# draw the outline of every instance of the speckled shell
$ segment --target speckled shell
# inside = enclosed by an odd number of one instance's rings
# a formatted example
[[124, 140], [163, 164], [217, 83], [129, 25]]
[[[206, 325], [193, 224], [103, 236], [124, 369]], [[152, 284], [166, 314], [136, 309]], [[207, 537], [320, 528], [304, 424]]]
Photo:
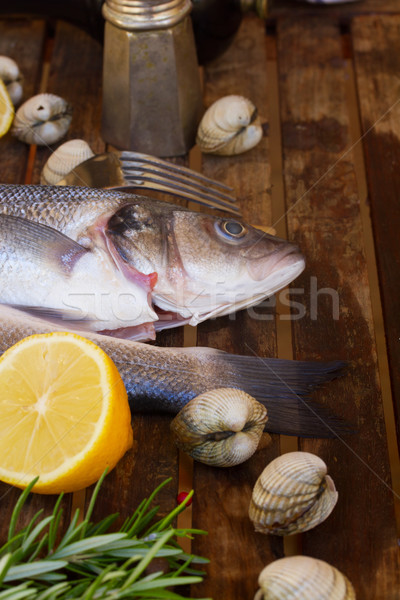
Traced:
[[40, 184], [55, 185], [69, 173], [78, 165], [95, 155], [94, 154], [87, 142], [80, 139], [75, 139], [66, 142], [57, 148], [50, 156], [43, 168], [41, 175]]
[[325, 464], [318, 456], [305, 452], [292, 452], [283, 455], [272, 461], [263, 471], [255, 484], [249, 509], [249, 517], [253, 522], [256, 531], [269, 534], [290, 535], [311, 529], [326, 519], [332, 511], [338, 499], [338, 494], [332, 480], [327, 474], [327, 468]]
[[49, 145], [58, 142], [66, 133], [70, 125], [72, 117], [72, 108], [67, 101], [56, 95], [44, 93], [32, 97], [19, 107], [15, 116], [12, 132], [18, 139], [28, 144]]
[[3, 80], [14, 106], [18, 104], [21, 100], [23, 95], [22, 78], [19, 68], [16, 62], [9, 57], [0, 55], [0, 79]]
[[208, 465], [226, 467], [233, 466], [245, 461], [255, 452], [261, 437], [267, 418], [267, 412], [264, 406], [246, 393], [240, 390], [231, 388], [221, 388], [204, 393], [188, 402], [173, 420], [171, 424], [171, 429], [177, 446], [195, 459]]
[[356, 600], [356, 595], [351, 582], [337, 569], [324, 561], [305, 556], [291, 556], [274, 561], [264, 568], [259, 575], [258, 582], [260, 587], [253, 600]]
[[200, 123], [197, 134], [196, 142], [202, 152], [221, 155], [235, 155], [246, 151], [258, 144], [262, 137], [263, 133], [260, 121], [257, 115], [257, 109], [251, 101], [244, 97], [235, 95], [221, 98], [211, 105], [205, 113]]

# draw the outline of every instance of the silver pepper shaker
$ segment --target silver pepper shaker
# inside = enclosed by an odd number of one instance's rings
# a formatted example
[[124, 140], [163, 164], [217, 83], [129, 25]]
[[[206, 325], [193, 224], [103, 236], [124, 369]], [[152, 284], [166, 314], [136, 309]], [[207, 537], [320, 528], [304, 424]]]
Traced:
[[103, 66], [102, 135], [104, 140], [121, 149], [131, 150], [161, 156], [173, 156], [185, 154], [194, 144], [198, 124], [203, 112], [201, 85], [191, 21], [189, 15], [191, 8], [191, 0], [107, 0], [103, 7], [103, 14], [106, 19]]

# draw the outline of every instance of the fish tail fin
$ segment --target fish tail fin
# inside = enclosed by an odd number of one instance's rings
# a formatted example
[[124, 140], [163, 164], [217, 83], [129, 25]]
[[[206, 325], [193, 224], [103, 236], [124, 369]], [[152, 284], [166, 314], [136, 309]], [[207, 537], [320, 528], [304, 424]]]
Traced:
[[311, 361], [302, 361], [234, 355], [217, 351], [220, 357], [214, 356], [221, 372], [219, 386], [225, 385], [242, 389], [266, 406], [268, 413], [268, 419], [265, 430], [270, 432], [305, 437], [332, 438], [347, 433], [352, 433], [355, 429], [341, 418], [333, 415], [325, 407], [311, 400], [309, 396], [315, 387], [330, 381], [341, 375], [346, 363], [342, 361], [323, 362]]

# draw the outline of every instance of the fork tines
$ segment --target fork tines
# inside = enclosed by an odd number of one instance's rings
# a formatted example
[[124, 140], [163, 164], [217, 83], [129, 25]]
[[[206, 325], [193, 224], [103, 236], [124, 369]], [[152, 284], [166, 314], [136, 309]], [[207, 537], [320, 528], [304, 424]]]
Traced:
[[128, 185], [134, 185], [171, 192], [196, 202], [205, 203], [209, 206], [230, 212], [234, 214], [240, 214], [239, 208], [235, 206], [236, 198], [227, 193], [234, 191], [230, 187], [207, 177], [188, 168], [171, 163], [155, 157], [135, 152], [123, 151], [120, 155], [120, 162], [124, 178]]

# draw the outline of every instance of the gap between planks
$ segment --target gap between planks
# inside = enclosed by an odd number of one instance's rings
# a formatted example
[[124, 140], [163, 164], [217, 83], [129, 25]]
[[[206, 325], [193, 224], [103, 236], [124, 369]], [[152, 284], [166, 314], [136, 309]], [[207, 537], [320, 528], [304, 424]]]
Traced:
[[[268, 86], [269, 128], [270, 150], [271, 190], [272, 214], [272, 227], [276, 229], [276, 235], [287, 240], [288, 234], [287, 229], [285, 195], [283, 177], [282, 142], [280, 124], [280, 108], [276, 40], [276, 36], [266, 34], [266, 52], [267, 56], [266, 71]], [[281, 303], [281, 294], [288, 298], [288, 288], [284, 288], [280, 293], [276, 294], [276, 320], [277, 358], [293, 360], [292, 331], [290, 318], [290, 308], [287, 303]], [[285, 556], [297, 555], [302, 553], [302, 535], [287, 536], [283, 537], [283, 550]], [[294, 436], [288, 436], [280, 435], [280, 450], [281, 454], [298, 450], [298, 438]]]
[[[54, 37], [50, 35], [47, 29], [43, 44], [41, 77], [40, 78], [39, 87], [36, 93], [38, 94], [45, 93], [47, 90], [50, 71], [51, 59], [54, 46]], [[30, 145], [24, 182], [26, 184], [32, 183], [33, 173], [37, 149], [37, 145]]]
[[[179, 451], [178, 478], [178, 492], [187, 492], [193, 489], [193, 459], [182, 451]], [[178, 529], [182, 528], [189, 529], [192, 527], [193, 517], [193, 503], [178, 515], [177, 522]], [[197, 345], [197, 328], [189, 325], [184, 325], [184, 347], [192, 347]], [[201, 153], [196, 145], [189, 153], [189, 168], [197, 172], [201, 172]], [[191, 538], [180, 538], [179, 543], [185, 552], [190, 554], [192, 550]], [[199, 207], [196, 203], [188, 202], [188, 208], [199, 211]], [[200, 72], [202, 77], [202, 69]]]

